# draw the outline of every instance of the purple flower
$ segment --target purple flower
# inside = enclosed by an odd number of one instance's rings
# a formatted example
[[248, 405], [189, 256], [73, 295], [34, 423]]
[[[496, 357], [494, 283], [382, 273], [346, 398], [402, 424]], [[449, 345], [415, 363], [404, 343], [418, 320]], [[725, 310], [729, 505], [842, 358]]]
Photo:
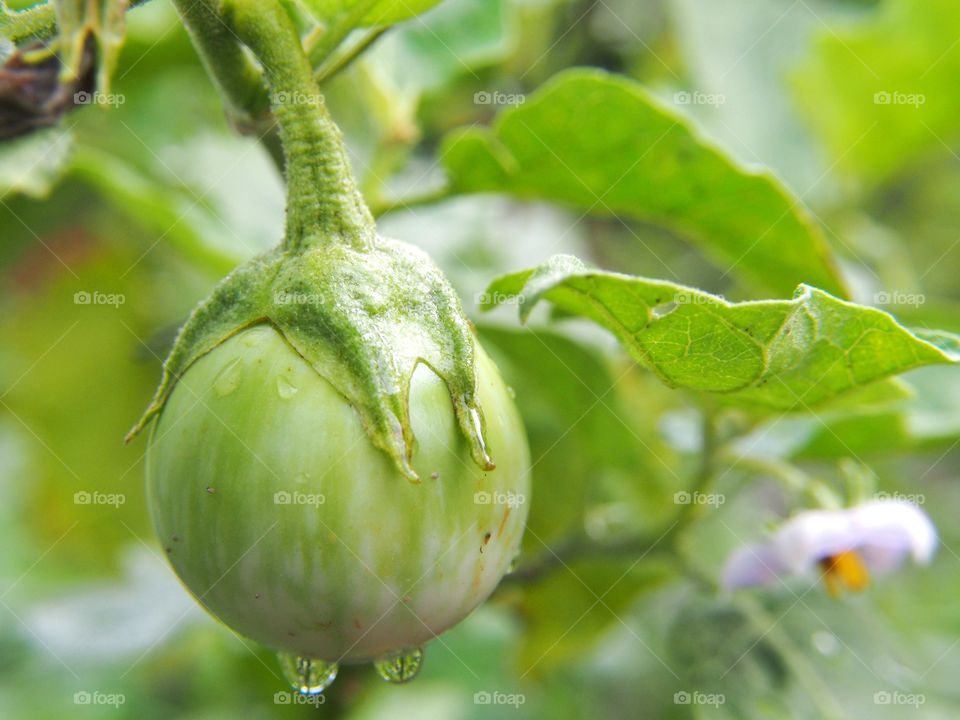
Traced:
[[723, 586], [731, 590], [746, 587], [771, 584], [784, 576], [803, 575], [818, 566], [830, 594], [837, 595], [842, 587], [855, 591], [865, 589], [871, 572], [881, 574], [897, 568], [909, 554], [917, 563], [926, 564], [931, 560], [937, 545], [936, 530], [928, 516], [914, 504], [897, 500], [877, 500], [850, 508], [838, 510], [812, 510], [799, 513], [782, 524], [766, 542], [742, 546], [729, 556], [723, 572]]

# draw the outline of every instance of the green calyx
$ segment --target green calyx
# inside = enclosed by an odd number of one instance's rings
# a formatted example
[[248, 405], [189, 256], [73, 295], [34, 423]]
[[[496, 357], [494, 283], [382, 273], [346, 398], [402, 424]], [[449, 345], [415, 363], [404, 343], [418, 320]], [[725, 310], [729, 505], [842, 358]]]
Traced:
[[458, 422], [475, 462], [486, 470], [494, 467], [485, 445], [483, 415], [478, 403], [475, 338], [453, 288], [426, 254], [410, 245], [378, 236], [372, 218], [353, 180], [342, 138], [322, 102], [295, 102], [319, 95], [296, 32], [282, 7], [274, 1], [226, 0], [219, 6], [224, 18], [263, 65], [286, 156], [288, 195], [286, 235], [282, 246], [248, 262], [227, 275], [186, 321], [164, 366], [161, 383], [147, 411], [128, 436], [128, 442], [161, 412], [176, 382], [195, 361], [243, 329], [269, 322], [299, 355], [355, 406], [374, 445], [385, 451], [408, 479], [419, 481], [411, 463], [414, 446], [408, 404], [410, 381], [418, 364], [425, 363], [444, 381], [450, 393]]

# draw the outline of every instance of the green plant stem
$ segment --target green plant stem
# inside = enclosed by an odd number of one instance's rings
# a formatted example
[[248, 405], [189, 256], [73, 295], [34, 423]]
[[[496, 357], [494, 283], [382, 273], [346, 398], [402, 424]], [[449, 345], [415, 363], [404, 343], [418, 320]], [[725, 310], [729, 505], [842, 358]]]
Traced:
[[341, 242], [356, 245], [372, 243], [375, 238], [375, 224], [353, 178], [343, 138], [327, 109], [313, 76], [313, 69], [302, 49], [299, 35], [286, 11], [277, 0], [224, 0], [221, 4], [222, 17], [263, 66], [270, 93], [271, 106], [279, 128], [285, 157], [288, 188], [287, 225], [284, 247], [293, 252], [308, 245]]
[[381, 27], [370, 30], [360, 40], [338, 56], [332, 58], [317, 70], [315, 77], [318, 84], [322, 84], [344, 70], [383, 35], [390, 27]]
[[220, 17], [218, 0], [173, 0], [181, 19], [188, 31], [204, 66], [216, 85], [225, 103], [228, 117], [236, 129], [245, 134], [263, 134], [270, 122], [268, 97], [259, 70], [245, 53], [237, 37]]

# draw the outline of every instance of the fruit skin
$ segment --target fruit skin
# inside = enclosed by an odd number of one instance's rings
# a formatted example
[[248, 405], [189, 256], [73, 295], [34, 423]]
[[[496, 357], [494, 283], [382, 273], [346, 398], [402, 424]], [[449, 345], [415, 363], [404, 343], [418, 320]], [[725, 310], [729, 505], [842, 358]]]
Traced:
[[239, 633], [275, 649], [329, 661], [362, 662], [405, 647], [419, 646], [458, 622], [491, 593], [518, 552], [530, 499], [528, 447], [520, 417], [494, 364], [477, 344], [479, 399], [485, 414], [487, 445], [498, 467], [487, 472], [476, 465], [457, 423], [448, 388], [425, 364], [417, 366], [410, 389], [410, 416], [416, 444], [412, 462], [422, 482], [411, 483], [384, 452], [372, 444], [354, 407], [300, 357], [272, 326], [264, 324], [241, 331], [193, 363], [174, 388], [151, 432], [147, 456], [147, 497], [156, 531], [179, 578], [210, 612]]

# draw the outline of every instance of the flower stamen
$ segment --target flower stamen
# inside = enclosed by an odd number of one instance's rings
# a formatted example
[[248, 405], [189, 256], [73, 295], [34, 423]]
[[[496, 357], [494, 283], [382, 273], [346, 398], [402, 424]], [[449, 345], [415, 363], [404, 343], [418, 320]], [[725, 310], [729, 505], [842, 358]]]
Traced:
[[821, 559], [820, 563], [824, 583], [831, 597], [838, 597], [844, 588], [853, 592], [863, 591], [869, 584], [869, 574], [861, 557], [855, 551], [844, 551], [837, 554]]

